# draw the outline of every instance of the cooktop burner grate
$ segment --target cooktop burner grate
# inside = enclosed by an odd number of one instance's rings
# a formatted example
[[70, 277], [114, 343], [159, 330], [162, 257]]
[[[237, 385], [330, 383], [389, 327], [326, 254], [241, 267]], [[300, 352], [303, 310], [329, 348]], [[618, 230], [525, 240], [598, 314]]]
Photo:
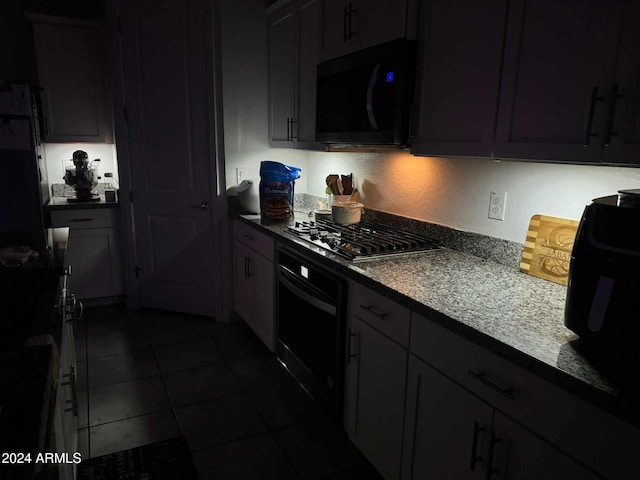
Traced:
[[351, 225], [339, 225], [333, 222], [325, 220], [316, 221], [296, 222], [295, 226], [291, 226], [287, 229], [299, 237], [324, 249], [329, 250], [354, 262], [358, 262], [385, 257], [397, 256], [420, 252], [435, 251], [443, 247], [433, 239], [402, 231], [383, 225], [365, 221]]

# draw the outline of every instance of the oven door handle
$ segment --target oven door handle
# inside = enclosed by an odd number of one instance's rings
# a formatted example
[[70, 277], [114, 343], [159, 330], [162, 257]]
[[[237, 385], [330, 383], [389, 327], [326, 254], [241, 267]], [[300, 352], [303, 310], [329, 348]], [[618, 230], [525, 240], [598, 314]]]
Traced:
[[284, 269], [280, 268], [280, 277], [279, 279], [283, 286], [284, 286], [300, 299], [309, 304], [331, 315], [335, 315], [337, 312], [337, 307], [318, 298], [310, 294], [295, 284], [295, 277], [294, 277]]

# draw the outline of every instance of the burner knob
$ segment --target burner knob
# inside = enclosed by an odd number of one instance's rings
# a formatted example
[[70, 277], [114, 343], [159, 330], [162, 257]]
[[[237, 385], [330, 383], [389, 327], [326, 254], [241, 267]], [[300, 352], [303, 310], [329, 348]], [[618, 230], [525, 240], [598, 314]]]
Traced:
[[310, 227], [315, 227], [315, 221], [310, 221]]
[[300, 228], [301, 225], [300, 222], [296, 221], [298, 222], [295, 222], [295, 228]]

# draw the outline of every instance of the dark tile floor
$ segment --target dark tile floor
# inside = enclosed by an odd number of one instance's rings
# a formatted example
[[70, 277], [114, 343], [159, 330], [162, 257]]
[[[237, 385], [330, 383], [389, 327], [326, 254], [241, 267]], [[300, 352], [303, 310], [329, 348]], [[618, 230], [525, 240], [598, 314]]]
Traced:
[[221, 324], [199, 317], [159, 311], [128, 311], [120, 305], [88, 308], [84, 320], [76, 324], [76, 342], [80, 412], [80, 447], [85, 459], [181, 435], [186, 438], [201, 480], [286, 479], [318, 480], [381, 479], [338, 426], [328, 418], [292, 379], [263, 344], [243, 323]]

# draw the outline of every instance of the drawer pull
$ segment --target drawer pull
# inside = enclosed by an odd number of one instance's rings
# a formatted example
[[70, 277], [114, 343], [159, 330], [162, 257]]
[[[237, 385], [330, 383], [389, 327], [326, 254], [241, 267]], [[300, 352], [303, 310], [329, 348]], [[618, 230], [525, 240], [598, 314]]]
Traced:
[[384, 312], [378, 310], [373, 307], [374, 306], [368, 305], [362, 305], [361, 303], [360, 307], [375, 316], [383, 320], [388, 316], [388, 314]]
[[483, 372], [476, 372], [472, 370], [468, 370], [468, 374], [473, 378], [484, 384], [506, 397], [512, 400], [514, 399], [514, 389], [510, 387], [504, 388], [499, 386], [491, 381], [487, 378], [487, 374]]
[[75, 222], [88, 222], [93, 221], [96, 219], [94, 218], [75, 218], [70, 221]]
[[251, 241], [255, 239], [255, 237], [253, 235], [249, 234], [242, 234], [243, 238], [247, 238], [246, 239]]
[[475, 471], [476, 462], [477, 463], [483, 460], [482, 456], [477, 456], [478, 437], [480, 433], [486, 431], [486, 429], [480, 426], [479, 422], [475, 421], [474, 424], [473, 434], [471, 455], [470, 466], [470, 470]]

